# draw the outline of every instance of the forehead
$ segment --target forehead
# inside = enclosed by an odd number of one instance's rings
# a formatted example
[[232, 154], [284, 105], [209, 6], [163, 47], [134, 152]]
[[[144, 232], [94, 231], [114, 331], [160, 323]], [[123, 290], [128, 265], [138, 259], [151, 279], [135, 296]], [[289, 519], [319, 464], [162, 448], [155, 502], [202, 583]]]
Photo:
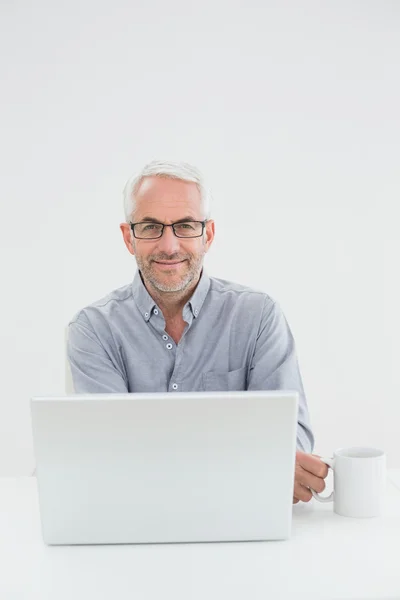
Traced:
[[180, 180], [157, 176], [151, 176], [143, 179], [136, 193], [136, 202], [135, 219], [146, 217], [152, 217], [164, 221], [173, 221], [188, 216], [201, 220], [201, 197], [199, 189], [195, 183]]

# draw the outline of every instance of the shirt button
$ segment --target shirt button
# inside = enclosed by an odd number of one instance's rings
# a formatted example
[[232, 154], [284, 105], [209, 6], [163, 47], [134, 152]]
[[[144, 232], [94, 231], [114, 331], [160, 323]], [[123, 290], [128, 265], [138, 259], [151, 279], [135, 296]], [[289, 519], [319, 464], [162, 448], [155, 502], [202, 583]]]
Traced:
[[167, 349], [172, 349], [172, 344], [170, 343], [169, 342], [166, 346]]
[[148, 317], [149, 315], [149, 314], [147, 311], [145, 314], [146, 319]]
[[162, 336], [163, 340], [168, 340], [168, 336], [166, 335], [164, 335]]
[[154, 314], [157, 315], [158, 315], [158, 312], [160, 312], [156, 309], [154, 309]]
[[178, 389], [178, 384], [174, 383], [172, 386], [172, 387], [174, 390]]
[[198, 309], [196, 309], [194, 313], [197, 317], [198, 314]]

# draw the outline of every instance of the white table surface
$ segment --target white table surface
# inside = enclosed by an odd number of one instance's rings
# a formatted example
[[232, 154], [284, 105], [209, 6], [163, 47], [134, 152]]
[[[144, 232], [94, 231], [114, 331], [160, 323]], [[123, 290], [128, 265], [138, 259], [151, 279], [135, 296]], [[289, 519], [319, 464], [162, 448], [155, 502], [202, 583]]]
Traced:
[[332, 512], [332, 504], [321, 504], [314, 501], [294, 505], [292, 535], [291, 540], [272, 542], [76, 546], [45, 546], [41, 536], [36, 477], [0, 478], [0, 600], [163, 600], [167, 599], [182, 600], [275, 600], [293, 598], [367, 599], [400, 598], [400, 469], [388, 471], [386, 507], [382, 517], [371, 519], [354, 519], [341, 517]]

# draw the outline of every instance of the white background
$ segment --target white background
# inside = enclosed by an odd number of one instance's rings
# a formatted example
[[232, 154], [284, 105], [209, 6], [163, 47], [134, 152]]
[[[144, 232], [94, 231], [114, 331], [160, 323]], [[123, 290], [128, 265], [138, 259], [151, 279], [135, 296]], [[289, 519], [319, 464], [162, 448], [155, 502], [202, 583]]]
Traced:
[[74, 0], [67, 2], [2, 0], [0, 5], [1, 107], [1, 298], [0, 475], [28, 474], [34, 466], [28, 401], [33, 394], [64, 393], [64, 327], [78, 309], [133, 279], [135, 262], [124, 247], [118, 225], [123, 219], [121, 192], [127, 178], [153, 158], [191, 161], [203, 171], [213, 192], [217, 237], [205, 264], [210, 274], [265, 290], [281, 304], [294, 334], [319, 453], [328, 454], [341, 445], [366, 444], [386, 448], [389, 466], [400, 467], [399, 233], [400, 81], [400, 2], [382, 0], [329, 2], [203, 0], [197, 3], [180, 0], [161, 2]]

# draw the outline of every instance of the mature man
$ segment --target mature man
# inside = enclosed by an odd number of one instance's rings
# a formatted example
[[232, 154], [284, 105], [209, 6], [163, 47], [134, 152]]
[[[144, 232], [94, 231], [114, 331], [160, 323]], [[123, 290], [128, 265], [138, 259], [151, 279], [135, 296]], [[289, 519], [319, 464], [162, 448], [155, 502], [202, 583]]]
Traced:
[[292, 334], [279, 305], [266, 294], [237, 284], [210, 277], [203, 269], [203, 260], [214, 239], [215, 225], [210, 216], [209, 197], [198, 169], [186, 163], [155, 162], [145, 166], [141, 173], [128, 181], [124, 190], [125, 223], [120, 225], [126, 248], [136, 259], [138, 270], [132, 283], [118, 289], [78, 313], [69, 325], [68, 353], [76, 393], [113, 392], [157, 392], [297, 389], [300, 395], [294, 494], [293, 502], [309, 501], [312, 496], [309, 487], [321, 492], [325, 487], [326, 465], [311, 453], [314, 441]]

